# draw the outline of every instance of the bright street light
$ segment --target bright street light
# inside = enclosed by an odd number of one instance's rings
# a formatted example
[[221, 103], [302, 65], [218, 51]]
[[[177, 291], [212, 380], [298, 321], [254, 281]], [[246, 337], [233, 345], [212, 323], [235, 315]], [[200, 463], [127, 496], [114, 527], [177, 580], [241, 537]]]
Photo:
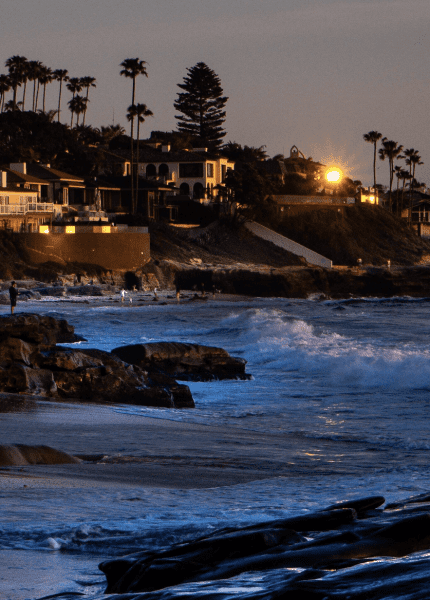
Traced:
[[333, 166], [327, 169], [325, 173], [325, 177], [328, 182], [333, 183], [339, 183], [343, 176], [343, 173], [341, 169], [337, 167]]

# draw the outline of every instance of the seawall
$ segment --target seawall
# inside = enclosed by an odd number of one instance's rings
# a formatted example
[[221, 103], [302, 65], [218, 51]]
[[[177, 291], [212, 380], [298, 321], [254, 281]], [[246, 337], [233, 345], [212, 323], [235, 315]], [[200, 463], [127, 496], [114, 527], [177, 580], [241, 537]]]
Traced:
[[37, 265], [45, 262], [72, 263], [82, 263], [98, 265], [108, 270], [135, 270], [140, 268], [150, 260], [150, 233], [121, 232], [111, 233], [95, 233], [91, 232], [85, 233], [78, 232], [73, 234], [59, 233], [23, 233], [19, 235], [31, 261]]

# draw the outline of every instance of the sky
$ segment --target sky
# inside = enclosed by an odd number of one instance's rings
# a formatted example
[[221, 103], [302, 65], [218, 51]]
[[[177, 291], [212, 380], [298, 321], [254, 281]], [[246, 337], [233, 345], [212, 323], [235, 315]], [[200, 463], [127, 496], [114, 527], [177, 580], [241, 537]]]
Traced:
[[[141, 137], [149, 136], [152, 130], [171, 130], [177, 128], [173, 104], [188, 69], [202, 60], [220, 77], [224, 93], [228, 97], [225, 140], [258, 147], [264, 146], [269, 156], [282, 153], [288, 156], [293, 145], [315, 160], [338, 163], [347, 175], [368, 185], [373, 183], [373, 146], [363, 141], [363, 134], [376, 130], [407, 148], [418, 149], [424, 165], [417, 168], [416, 177], [430, 186], [430, 140], [428, 122], [430, 87], [430, 0], [1, 0], [0, 37], [0, 73], [8, 72], [3, 62], [13, 55], [22, 55], [31, 60], [39, 60], [53, 69], [67, 69], [71, 77], [91, 76], [96, 78], [96, 88], [91, 90], [87, 122], [96, 127], [117, 123], [129, 128], [125, 115], [131, 100], [131, 80], [120, 76], [120, 63], [127, 58], [138, 58], [147, 62], [148, 78], [138, 77], [136, 101], [147, 105], [155, 113], [141, 128]], [[389, 162], [377, 160], [377, 182], [388, 185]], [[55, 108], [59, 84], [51, 84], [48, 96], [48, 108]], [[65, 92], [62, 117], [65, 122], [69, 119], [66, 103], [71, 93]]]

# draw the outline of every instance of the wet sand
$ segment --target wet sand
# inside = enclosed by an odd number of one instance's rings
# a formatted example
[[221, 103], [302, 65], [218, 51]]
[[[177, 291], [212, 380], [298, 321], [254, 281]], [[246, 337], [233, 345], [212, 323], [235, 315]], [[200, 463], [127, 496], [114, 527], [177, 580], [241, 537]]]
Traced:
[[37, 408], [28, 412], [0, 414], [1, 444], [47, 445], [84, 459], [81, 464], [63, 465], [32, 465], [0, 468], [0, 486], [5, 487], [42, 487], [75, 486], [80, 487], [106, 485], [186, 489], [209, 488], [239, 484], [255, 480], [290, 475], [292, 463], [288, 460], [292, 450], [283, 435], [262, 433], [236, 428], [225, 428], [148, 417], [122, 414], [104, 405], [42, 403]]

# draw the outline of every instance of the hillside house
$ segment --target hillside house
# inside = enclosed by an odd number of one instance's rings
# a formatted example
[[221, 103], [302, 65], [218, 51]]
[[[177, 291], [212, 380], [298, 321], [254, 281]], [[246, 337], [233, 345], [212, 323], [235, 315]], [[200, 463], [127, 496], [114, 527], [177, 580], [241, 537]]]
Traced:
[[38, 181], [34, 178], [30, 181], [21, 180], [19, 184], [12, 176], [8, 182], [9, 171], [1, 171], [0, 204], [0, 228], [18, 232], [25, 232], [38, 231], [39, 227], [47, 223], [51, 223], [55, 213], [53, 203], [45, 202], [41, 199], [41, 190], [44, 184]]
[[[155, 181], [171, 187], [170, 195], [180, 195], [194, 200], [203, 204], [209, 204], [218, 199], [219, 193], [218, 187], [224, 180], [228, 169], [234, 169], [234, 163], [222, 155], [209, 153], [206, 148], [175, 151], [171, 150], [170, 144], [153, 143], [152, 145], [146, 144], [139, 148], [139, 155], [137, 161], [139, 177], [151, 181]], [[121, 175], [125, 176], [130, 174], [130, 152], [126, 150], [117, 150], [116, 155], [116, 170], [121, 169]], [[115, 160], [111, 152], [111, 160]]]

